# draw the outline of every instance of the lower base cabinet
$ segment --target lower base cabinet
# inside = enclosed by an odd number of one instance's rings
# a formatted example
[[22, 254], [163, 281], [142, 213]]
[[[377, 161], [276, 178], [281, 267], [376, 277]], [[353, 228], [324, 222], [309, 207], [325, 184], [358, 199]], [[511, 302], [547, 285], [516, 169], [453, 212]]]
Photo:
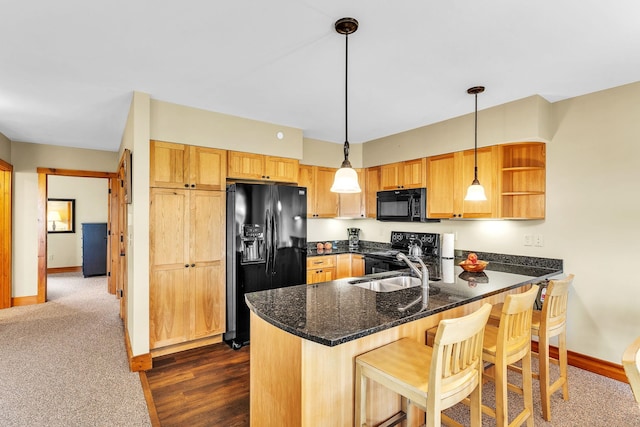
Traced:
[[307, 284], [319, 283], [349, 277], [355, 277], [364, 276], [365, 272], [364, 256], [360, 254], [343, 254], [319, 256], [311, 257], [307, 258]]

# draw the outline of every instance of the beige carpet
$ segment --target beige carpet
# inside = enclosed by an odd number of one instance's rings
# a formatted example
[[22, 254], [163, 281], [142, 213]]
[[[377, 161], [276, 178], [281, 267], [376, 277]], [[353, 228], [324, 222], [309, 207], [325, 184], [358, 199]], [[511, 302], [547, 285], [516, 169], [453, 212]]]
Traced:
[[0, 426], [150, 426], [149, 416], [138, 373], [129, 372], [124, 344], [122, 321], [119, 317], [119, 301], [106, 292], [106, 277], [84, 279], [80, 273], [65, 273], [48, 276], [49, 302], [42, 304], [0, 310]]
[[[534, 426], [573, 427], [640, 427], [640, 409], [635, 402], [629, 385], [624, 383], [574, 367], [569, 365], [569, 401], [563, 401], [561, 391], [556, 392], [551, 399], [552, 420], [548, 422], [542, 418], [540, 399], [539, 384], [538, 380], [533, 380]], [[467, 407], [461, 404], [448, 409], [445, 413], [465, 425], [469, 425], [469, 415]], [[523, 410], [523, 398], [513, 392], [509, 392], [509, 420], [513, 421], [518, 412]], [[495, 408], [495, 389], [493, 383], [487, 382], [483, 387], [483, 403]], [[495, 419], [483, 414], [483, 427], [496, 427]], [[509, 381], [515, 384], [521, 385], [521, 376], [513, 372], [508, 372]], [[551, 366], [552, 379], [558, 378], [558, 368], [555, 364]], [[532, 362], [533, 369], [537, 371], [537, 359]]]

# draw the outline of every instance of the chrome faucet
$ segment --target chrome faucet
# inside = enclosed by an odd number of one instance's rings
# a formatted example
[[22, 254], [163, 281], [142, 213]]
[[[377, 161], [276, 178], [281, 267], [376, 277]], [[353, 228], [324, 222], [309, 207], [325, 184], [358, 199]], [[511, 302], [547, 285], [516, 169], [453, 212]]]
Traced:
[[413, 260], [418, 262], [422, 266], [422, 271], [416, 267], [416, 266], [404, 253], [400, 252], [396, 255], [397, 260], [405, 262], [417, 276], [421, 279], [423, 288], [428, 289], [429, 287], [429, 272], [427, 267], [423, 261], [419, 257], [414, 257]]

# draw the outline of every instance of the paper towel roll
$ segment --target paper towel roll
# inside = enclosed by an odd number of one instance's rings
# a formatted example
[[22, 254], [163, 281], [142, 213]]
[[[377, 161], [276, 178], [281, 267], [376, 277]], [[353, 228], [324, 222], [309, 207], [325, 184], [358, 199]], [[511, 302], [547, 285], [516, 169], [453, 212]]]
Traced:
[[443, 283], [453, 283], [455, 282], [454, 273], [454, 260], [452, 259], [443, 259], [442, 262], [442, 279]]
[[452, 233], [444, 233], [442, 241], [442, 252], [441, 254], [442, 258], [450, 259], [454, 259], [454, 243], [455, 235]]

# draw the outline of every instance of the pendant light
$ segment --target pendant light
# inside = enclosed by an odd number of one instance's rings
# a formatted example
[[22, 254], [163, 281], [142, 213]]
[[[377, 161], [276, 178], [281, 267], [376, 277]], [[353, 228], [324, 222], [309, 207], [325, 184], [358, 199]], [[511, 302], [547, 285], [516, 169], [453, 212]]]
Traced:
[[483, 201], [487, 200], [484, 189], [478, 180], [477, 165], [477, 114], [478, 110], [477, 103], [477, 95], [485, 91], [485, 87], [481, 86], [475, 86], [467, 90], [467, 93], [475, 96], [475, 131], [474, 154], [474, 179], [471, 185], [469, 186], [464, 201]]
[[360, 193], [361, 189], [358, 182], [358, 177], [356, 172], [352, 167], [348, 157], [349, 153], [348, 130], [348, 35], [354, 33], [358, 28], [358, 21], [353, 18], [342, 18], [335, 22], [335, 30], [339, 33], [345, 35], [345, 131], [344, 154], [344, 160], [335, 175], [334, 181], [330, 191], [338, 193]]

